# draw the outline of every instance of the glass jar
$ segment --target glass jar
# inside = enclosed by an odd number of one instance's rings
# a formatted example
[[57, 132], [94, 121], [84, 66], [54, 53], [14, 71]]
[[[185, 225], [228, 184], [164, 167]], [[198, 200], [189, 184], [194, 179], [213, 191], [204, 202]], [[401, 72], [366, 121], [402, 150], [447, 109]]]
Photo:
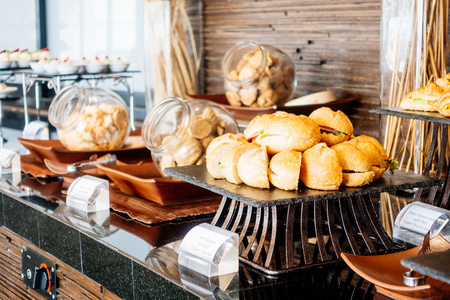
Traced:
[[49, 121], [57, 130], [58, 136], [61, 142], [68, 150], [75, 151], [102, 151], [115, 150], [121, 148], [130, 131], [129, 126], [129, 116], [128, 107], [124, 100], [117, 94], [109, 90], [98, 88], [81, 88], [75, 85], [72, 85], [65, 88], [58, 93], [53, 100], [49, 108]]
[[284, 52], [277, 48], [269, 45], [262, 45], [254, 41], [248, 41], [239, 43], [227, 51], [222, 61], [222, 69], [224, 74], [225, 82], [226, 96], [229, 103], [233, 106], [264, 107], [283, 104], [292, 98], [296, 88], [296, 81], [295, 68], [293, 62]]
[[209, 144], [215, 137], [228, 133], [237, 133], [239, 129], [235, 120], [225, 109], [211, 101], [203, 100], [183, 100], [180, 98], [167, 98], [156, 105], [145, 118], [142, 128], [142, 137], [147, 148], [151, 150], [152, 159], [162, 176], [168, 177], [163, 171], [166, 167], [171, 167], [193, 165], [197, 165], [206, 163], [205, 154], [206, 149]]

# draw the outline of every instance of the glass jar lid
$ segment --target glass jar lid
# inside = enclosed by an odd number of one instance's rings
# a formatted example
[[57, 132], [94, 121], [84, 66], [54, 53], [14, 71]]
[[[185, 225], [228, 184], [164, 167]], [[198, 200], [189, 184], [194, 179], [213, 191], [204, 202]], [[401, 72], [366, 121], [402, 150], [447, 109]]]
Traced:
[[[222, 69], [229, 83], [237, 87], [246, 86], [252, 84], [263, 73], [267, 63], [267, 54], [263, 45], [255, 41], [243, 41], [238, 43], [227, 51], [222, 60]], [[238, 79], [232, 74], [233, 70], [240, 69], [239, 65], [242, 58], [244, 58], [253, 52], [257, 52], [259, 56], [252, 56], [252, 68], [247, 70], [241, 70], [240, 74]]]
[[142, 127], [143, 138], [148, 148], [155, 152], [161, 152], [171, 148], [176, 145], [179, 141], [177, 138], [183, 137], [189, 127], [190, 117], [190, 108], [182, 99], [173, 97], [175, 98], [168, 98], [160, 102], [154, 107], [146, 118]]
[[54, 126], [58, 128], [66, 128], [70, 127], [78, 122], [80, 113], [83, 113], [84, 108], [86, 105], [88, 100], [85, 93], [83, 89], [75, 85], [70, 85], [62, 90], [56, 95], [51, 104], [49, 108], [49, 122]]

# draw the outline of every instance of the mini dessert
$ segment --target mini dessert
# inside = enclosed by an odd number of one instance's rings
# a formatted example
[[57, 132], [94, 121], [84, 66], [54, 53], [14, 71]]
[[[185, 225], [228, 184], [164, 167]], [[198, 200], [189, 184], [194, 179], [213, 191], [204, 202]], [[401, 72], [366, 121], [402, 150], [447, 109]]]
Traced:
[[0, 61], [7, 61], [11, 60], [9, 58], [9, 52], [7, 50], [4, 50], [0, 51]]
[[42, 58], [44, 59], [41, 59], [37, 62], [40, 64], [49, 64], [50, 63], [48, 59], [46, 58]]
[[88, 60], [84, 57], [79, 61], [79, 64], [83, 65], [88, 64]]
[[124, 64], [125, 62], [120, 59], [122, 58], [119, 57], [111, 63], [116, 64]]
[[60, 60], [59, 62], [58, 58], [53, 59], [49, 64], [52, 65], [59, 65], [60, 64]]
[[31, 56], [30, 52], [28, 52], [28, 49], [26, 49], [21, 51], [20, 52], [20, 53], [18, 57], [18, 60], [31, 60], [32, 57]]
[[72, 59], [71, 61], [69, 58], [67, 58], [60, 64], [65, 65], [73, 65]]
[[93, 64], [102, 65], [103, 63], [98, 57], [94, 57], [96, 58], [92, 60], [88, 63]]
[[106, 56], [105, 59], [102, 60], [102, 63], [105, 64], [110, 64], [113, 62], [108, 58], [110, 57]]
[[13, 60], [14, 61], [18, 60], [19, 54], [19, 49], [16, 49], [12, 51], [9, 54], [9, 60]]

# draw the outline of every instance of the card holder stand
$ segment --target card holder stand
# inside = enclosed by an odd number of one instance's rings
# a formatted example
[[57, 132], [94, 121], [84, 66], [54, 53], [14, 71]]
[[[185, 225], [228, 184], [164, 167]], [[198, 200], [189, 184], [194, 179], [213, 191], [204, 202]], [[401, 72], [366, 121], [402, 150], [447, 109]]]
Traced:
[[[430, 230], [433, 225], [439, 225], [438, 232], [445, 226], [448, 226], [448, 222], [450, 218], [450, 211], [446, 209], [434, 206], [430, 204], [415, 201], [409, 204], [402, 209], [395, 220], [393, 234], [394, 240], [400, 240], [416, 246], [421, 245], [425, 235]], [[439, 219], [439, 224], [435, 223]]]
[[[11, 149], [5, 148], [0, 148], [0, 156], [1, 178], [6, 180], [12, 180], [12, 182], [9, 182], [11, 185], [17, 187], [21, 179], [21, 164], [20, 157], [19, 153]], [[6, 175], [11, 178], [4, 179], [5, 176]]]
[[48, 140], [49, 138], [49, 132], [48, 123], [38, 120], [36, 120], [31, 122], [26, 125], [23, 131], [23, 139], [44, 140]]
[[238, 272], [239, 263], [238, 238], [238, 234], [232, 232], [206, 223], [203, 223], [190, 230], [184, 238], [180, 246], [180, 250], [178, 258], [179, 265], [192, 270], [202, 275], [209, 277], [216, 276]]
[[105, 210], [109, 210], [110, 206], [109, 187], [108, 181], [103, 179], [88, 175], [78, 177], [69, 187], [66, 201], [66, 205], [72, 208], [85, 212], [93, 212]]

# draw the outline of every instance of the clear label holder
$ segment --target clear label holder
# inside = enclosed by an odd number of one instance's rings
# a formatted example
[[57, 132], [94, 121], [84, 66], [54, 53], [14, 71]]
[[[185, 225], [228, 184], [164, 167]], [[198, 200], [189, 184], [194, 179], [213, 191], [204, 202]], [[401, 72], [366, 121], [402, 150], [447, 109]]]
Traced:
[[107, 180], [88, 175], [78, 177], [69, 187], [66, 201], [66, 205], [75, 209], [86, 212], [93, 212], [97, 211], [108, 210], [110, 206], [109, 191], [109, 184]]
[[36, 120], [31, 122], [26, 125], [23, 131], [23, 138], [26, 139], [44, 140], [48, 140], [49, 138], [49, 131], [48, 124], [45, 122], [38, 120]]
[[[430, 229], [435, 222], [437, 220], [446, 215], [450, 218], [450, 212], [445, 209], [421, 202], [416, 201], [409, 204], [402, 209], [396, 218], [393, 233], [394, 238], [408, 243], [417, 246], [422, 244], [424, 236]], [[445, 226], [447, 221], [440, 226]], [[448, 221], [448, 217], [444, 219]]]
[[11, 174], [12, 178], [12, 185], [17, 186], [21, 179], [21, 167], [20, 154], [15, 151], [11, 149], [5, 148], [0, 148], [0, 160], [1, 174]]
[[178, 258], [178, 264], [208, 277], [216, 276], [238, 272], [239, 263], [238, 242], [238, 234], [229, 231], [206, 223], [202, 223], [189, 231], [182, 241]]

